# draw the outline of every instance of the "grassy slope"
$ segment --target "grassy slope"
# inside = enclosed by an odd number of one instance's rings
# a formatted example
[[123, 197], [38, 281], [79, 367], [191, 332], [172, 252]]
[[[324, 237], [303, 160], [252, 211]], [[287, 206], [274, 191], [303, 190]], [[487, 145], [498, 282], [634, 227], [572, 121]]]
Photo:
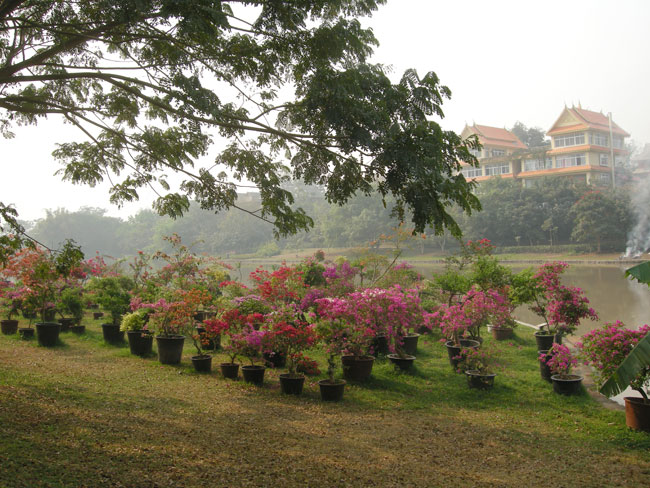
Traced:
[[283, 479], [282, 486], [545, 486], [645, 486], [650, 478], [650, 435], [626, 430], [623, 412], [605, 410], [586, 394], [571, 398], [558, 397], [539, 377], [531, 331], [520, 327], [512, 344], [501, 344], [503, 366], [492, 392], [469, 391], [462, 376], [452, 372], [442, 346], [431, 338], [420, 348], [414, 373], [397, 373], [388, 362], [376, 362], [370, 383], [348, 387], [342, 404], [322, 404], [319, 397], [315, 378], [309, 378], [302, 398], [288, 398], [280, 394], [276, 371], [268, 371], [263, 388], [222, 379], [218, 373], [199, 375], [190, 370], [188, 345], [180, 367], [162, 366], [154, 358], [142, 359], [128, 355], [128, 348], [103, 345], [99, 325], [93, 324], [84, 338], [62, 333], [63, 345], [49, 350], [13, 337], [0, 337], [0, 487], [60, 487], [270, 486]]

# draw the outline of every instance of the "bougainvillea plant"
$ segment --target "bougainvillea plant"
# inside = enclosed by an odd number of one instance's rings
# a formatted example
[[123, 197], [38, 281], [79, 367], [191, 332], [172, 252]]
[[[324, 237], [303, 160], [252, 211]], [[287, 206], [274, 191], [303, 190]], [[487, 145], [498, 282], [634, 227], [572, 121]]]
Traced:
[[530, 301], [535, 303], [529, 308], [545, 320], [541, 330], [545, 330], [550, 334], [570, 334], [574, 332], [582, 319], [588, 318], [592, 320], [599, 319], [596, 313], [589, 305], [589, 301], [581, 288], [562, 285], [560, 275], [568, 268], [568, 264], [564, 262], [545, 263], [532, 277], [526, 286]]
[[[613, 323], [606, 323], [603, 327], [593, 330], [582, 336], [582, 341], [577, 344], [580, 358], [584, 363], [593, 367], [595, 371], [594, 378], [599, 389], [617, 369], [641, 339], [650, 333], [650, 325], [644, 325], [637, 330], [628, 329], [623, 322], [617, 321]], [[650, 384], [650, 367], [645, 367], [630, 384], [630, 387], [641, 394], [645, 402], [649, 402], [647, 389]]]
[[266, 348], [267, 343], [265, 340], [266, 331], [262, 330], [257, 330], [250, 326], [245, 326], [240, 332], [231, 334], [230, 337], [230, 348], [234, 351], [236, 351], [238, 355], [243, 356], [249, 359], [251, 366], [255, 366], [255, 361], [261, 360], [265, 352], [271, 352]]
[[458, 303], [451, 305], [442, 305], [438, 311], [432, 314], [432, 320], [439, 325], [445, 337], [456, 345], [460, 345], [460, 339], [467, 335], [473, 338], [479, 338], [481, 328], [489, 323], [497, 327], [505, 327], [512, 323], [512, 315], [513, 307], [506, 296], [495, 290], [483, 290], [473, 287], [470, 291], [463, 295]]
[[314, 346], [317, 338], [314, 326], [306, 322], [300, 311], [294, 306], [286, 306], [266, 316], [264, 328], [266, 332], [265, 339], [265, 349], [284, 354], [287, 359], [287, 368], [290, 375], [296, 375], [297, 359], [298, 354]]
[[570, 375], [572, 368], [577, 365], [577, 360], [568, 347], [565, 345], [554, 343], [547, 353], [540, 353], [539, 360], [545, 363], [549, 368], [552, 374], [557, 375], [565, 379]]
[[462, 373], [468, 371], [474, 371], [482, 375], [494, 374], [495, 359], [496, 355], [494, 349], [482, 347], [483, 348], [461, 348], [459, 354], [453, 358], [457, 361], [457, 372]]

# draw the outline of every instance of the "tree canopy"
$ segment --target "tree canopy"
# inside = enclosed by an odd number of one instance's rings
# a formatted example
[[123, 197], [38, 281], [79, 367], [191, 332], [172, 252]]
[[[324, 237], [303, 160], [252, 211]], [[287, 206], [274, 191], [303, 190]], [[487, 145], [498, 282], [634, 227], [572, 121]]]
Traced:
[[544, 130], [538, 127], [532, 127], [528, 128], [526, 125], [519, 121], [518, 120], [510, 130], [525, 144], [530, 148], [544, 146], [550, 143], [546, 137]]
[[[396, 84], [390, 80], [383, 66], [367, 62], [377, 41], [370, 29], [363, 28], [357, 17], [369, 15], [386, 0], [248, 0], [1, 0], [0, 5], [0, 132], [8, 138], [17, 124], [37, 124], [43, 117], [58, 117], [80, 130], [79, 141], [60, 144], [53, 155], [63, 165], [59, 172], [66, 181], [93, 186], [102, 181], [110, 181], [110, 200], [117, 205], [138, 199], [143, 187], [157, 192], [154, 208], [161, 214], [177, 217], [186, 212], [192, 199], [208, 210], [239, 208], [273, 224], [277, 236], [289, 235], [314, 224], [303, 209], [294, 207], [293, 195], [282, 186], [287, 179], [302, 179], [305, 183], [323, 185], [327, 202], [343, 205], [355, 194], [377, 194], [394, 200], [394, 215], [401, 220], [409, 215], [417, 232], [431, 225], [438, 233], [447, 228], [457, 236], [461, 232], [447, 208], [454, 203], [467, 213], [481, 207], [469, 184], [459, 172], [458, 160], [477, 164], [469, 150], [478, 146], [477, 140], [463, 141], [454, 132], [444, 131], [432, 117], [443, 118], [441, 104], [451, 94], [432, 71], [422, 76], [408, 69]], [[237, 204], [237, 188], [252, 184], [260, 192], [261, 208], [251, 211]], [[211, 169], [196, 164], [197, 159], [206, 155], [218, 137], [219, 152]], [[12, 214], [0, 206], [0, 221], [12, 226]], [[180, 175], [183, 181], [175, 186], [168, 176], [171, 172]]]

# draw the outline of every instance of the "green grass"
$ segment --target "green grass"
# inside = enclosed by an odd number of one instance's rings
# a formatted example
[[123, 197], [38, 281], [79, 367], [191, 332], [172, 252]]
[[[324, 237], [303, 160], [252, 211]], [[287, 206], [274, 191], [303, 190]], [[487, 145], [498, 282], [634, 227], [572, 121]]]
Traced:
[[[129, 355], [128, 348], [103, 344], [99, 322], [87, 321], [86, 336], [63, 333], [60, 346], [48, 349], [15, 337], [0, 337], [0, 487], [195, 486], [333, 486], [613, 486], [646, 485], [650, 477], [650, 435], [627, 430], [623, 412], [604, 409], [586, 393], [570, 398], [554, 395], [551, 386], [540, 379], [532, 333], [527, 328], [519, 328], [513, 341], [499, 344], [501, 364], [493, 391], [468, 390], [464, 376], [452, 372], [444, 347], [432, 338], [421, 338], [415, 370], [407, 373], [396, 371], [388, 361], [378, 360], [368, 383], [347, 386], [343, 403], [326, 405], [319, 400], [317, 378], [308, 378], [302, 397], [286, 397], [279, 392], [278, 371], [268, 370], [263, 388], [223, 379], [217, 371], [225, 356], [215, 355], [212, 374], [196, 374], [190, 365], [191, 347], [187, 342], [181, 366], [162, 366], [154, 357], [143, 359]], [[313, 355], [324, 369], [324, 356], [316, 351]]]

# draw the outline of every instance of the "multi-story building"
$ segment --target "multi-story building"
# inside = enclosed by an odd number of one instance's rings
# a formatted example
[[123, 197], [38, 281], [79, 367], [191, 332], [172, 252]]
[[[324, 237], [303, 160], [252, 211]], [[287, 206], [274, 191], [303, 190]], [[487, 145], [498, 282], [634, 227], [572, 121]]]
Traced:
[[590, 184], [607, 185], [611, 183], [611, 154], [617, 162], [627, 154], [623, 140], [630, 135], [613, 122], [611, 123], [612, 146], [610, 146], [610, 126], [608, 117], [602, 114], [577, 107], [565, 108], [547, 133], [551, 138], [551, 145], [528, 149], [513, 133], [503, 129], [476, 125], [466, 126], [461, 135], [465, 138], [473, 134], [477, 135], [484, 148], [476, 153], [481, 165], [477, 168], [464, 164], [463, 175], [479, 182], [496, 175], [518, 179], [526, 186], [534, 184], [535, 179], [547, 176], [562, 176]]

